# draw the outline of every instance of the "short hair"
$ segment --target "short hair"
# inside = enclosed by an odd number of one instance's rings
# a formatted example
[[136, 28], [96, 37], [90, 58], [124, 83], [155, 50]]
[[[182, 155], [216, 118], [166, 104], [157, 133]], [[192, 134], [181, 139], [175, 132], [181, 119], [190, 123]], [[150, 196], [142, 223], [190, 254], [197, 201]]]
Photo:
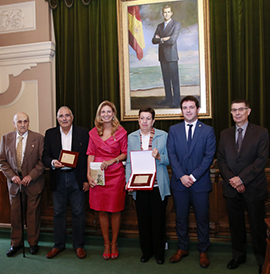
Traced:
[[247, 99], [236, 98], [238, 99], [234, 99], [231, 104], [231, 105], [237, 103], [244, 103], [246, 107], [250, 108], [248, 107], [250, 107], [249, 102]]
[[98, 131], [99, 136], [103, 136], [103, 130], [104, 130], [103, 126], [103, 122], [101, 116], [100, 117], [101, 109], [105, 106], [110, 106], [113, 111], [114, 115], [111, 124], [112, 122], [112, 136], [118, 129], [118, 127], [120, 124], [119, 120], [117, 118], [117, 111], [115, 105], [111, 102], [107, 100], [101, 102], [97, 109], [96, 114], [95, 121], [95, 125]]
[[141, 112], [147, 112], [151, 113], [153, 121], [155, 118], [155, 110], [153, 108], [149, 107], [142, 107], [139, 111], [139, 115], [140, 117]]
[[186, 96], [181, 100], [180, 105], [181, 110], [182, 108], [182, 104], [187, 101], [191, 101], [195, 102], [197, 110], [200, 106], [200, 104], [197, 98], [193, 96], [187, 95], [189, 96]]
[[28, 114], [27, 114], [24, 112], [19, 112], [15, 114], [13, 118], [13, 122], [16, 123], [17, 122], [17, 118], [18, 114], [21, 114], [26, 115], [28, 123], [30, 122], [30, 120]]
[[162, 12], [164, 12], [164, 9], [170, 8], [170, 9], [173, 13], [171, 5], [168, 5], [168, 4], [164, 6], [163, 5]]
[[62, 106], [58, 109], [57, 114], [57, 119], [59, 116], [59, 111], [63, 108], [67, 108], [70, 112], [72, 119], [74, 118], [73, 114], [70, 108], [66, 106]]

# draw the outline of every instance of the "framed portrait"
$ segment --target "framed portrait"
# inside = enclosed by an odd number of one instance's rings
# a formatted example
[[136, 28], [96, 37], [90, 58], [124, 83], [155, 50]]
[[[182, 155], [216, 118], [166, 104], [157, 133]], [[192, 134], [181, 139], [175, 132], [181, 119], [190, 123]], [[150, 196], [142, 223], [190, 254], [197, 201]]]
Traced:
[[172, 119], [177, 119], [181, 116], [180, 100], [187, 95], [191, 95], [199, 99], [200, 107], [199, 118], [212, 118], [211, 97], [210, 39], [209, 24], [209, 0], [173, 0], [169, 1], [159, 0], [117, 0], [119, 64], [121, 121], [130, 121], [138, 119], [138, 111], [141, 107], [149, 106], [155, 109], [157, 119], [167, 120]]

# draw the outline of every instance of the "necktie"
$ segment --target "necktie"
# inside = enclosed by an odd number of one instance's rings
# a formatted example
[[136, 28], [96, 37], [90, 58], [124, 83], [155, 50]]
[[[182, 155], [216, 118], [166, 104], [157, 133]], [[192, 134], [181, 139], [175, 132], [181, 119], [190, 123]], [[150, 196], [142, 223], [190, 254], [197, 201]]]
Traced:
[[237, 150], [238, 154], [241, 148], [242, 142], [242, 133], [243, 129], [242, 128], [238, 128], [237, 130], [238, 132], [238, 136], [236, 144]]
[[193, 124], [188, 124], [189, 128], [188, 135], [187, 146], [188, 144], [188, 150], [190, 150], [191, 143], [192, 139], [192, 128]]
[[21, 136], [19, 136], [19, 140], [17, 145], [16, 152], [17, 164], [18, 172], [21, 172], [22, 156], [22, 143], [23, 137]]

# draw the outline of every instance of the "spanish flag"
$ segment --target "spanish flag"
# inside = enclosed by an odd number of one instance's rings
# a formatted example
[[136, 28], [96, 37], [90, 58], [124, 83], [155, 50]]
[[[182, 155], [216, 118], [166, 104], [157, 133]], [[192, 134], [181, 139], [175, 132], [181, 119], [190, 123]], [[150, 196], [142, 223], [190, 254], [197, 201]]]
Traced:
[[143, 50], [145, 46], [142, 23], [139, 8], [139, 6], [132, 6], [128, 7], [128, 22], [129, 38], [129, 42], [130, 46], [134, 49], [137, 55], [137, 57], [140, 61], [143, 57]]

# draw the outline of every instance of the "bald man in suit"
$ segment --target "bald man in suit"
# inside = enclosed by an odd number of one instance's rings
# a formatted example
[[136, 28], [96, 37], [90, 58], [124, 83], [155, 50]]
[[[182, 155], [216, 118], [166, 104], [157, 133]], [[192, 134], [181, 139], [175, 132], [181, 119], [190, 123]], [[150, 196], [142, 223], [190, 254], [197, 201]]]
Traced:
[[251, 112], [248, 101], [244, 99], [237, 99], [232, 102], [231, 107], [231, 112], [235, 125], [221, 132], [221, 136], [218, 151], [218, 162], [223, 181], [223, 193], [226, 199], [232, 243], [232, 259], [227, 265], [227, 269], [234, 269], [246, 262], [246, 237], [245, 214], [245, 209], [247, 209], [249, 219], [253, 250], [259, 266], [259, 273], [261, 273], [265, 255], [266, 247], [266, 226], [264, 219], [266, 215], [265, 208], [265, 200], [268, 194], [266, 174], [264, 170], [268, 160], [269, 146], [269, 138], [267, 129], [249, 122], [248, 118]]
[[[153, 44], [159, 44], [159, 59], [161, 67], [164, 85], [165, 91], [165, 100], [160, 103], [174, 108], [179, 107], [180, 99], [180, 88], [178, 66], [178, 59], [177, 40], [180, 33], [181, 26], [180, 23], [175, 21], [171, 18], [173, 14], [172, 9], [170, 5], [165, 5], [162, 10], [162, 14], [164, 18], [164, 22], [158, 25], [153, 38], [152, 41]], [[171, 93], [173, 89], [173, 94]]]
[[[13, 124], [16, 130], [7, 134], [2, 137], [0, 149], [0, 166], [4, 175], [6, 176], [8, 186], [11, 208], [11, 246], [6, 255], [9, 257], [14, 255], [23, 246], [22, 237], [21, 219], [20, 188], [22, 189], [23, 207], [25, 213], [27, 226], [27, 239], [30, 246], [30, 252], [32, 255], [36, 254], [39, 250], [38, 244], [40, 231], [40, 204], [41, 196], [44, 186], [44, 180], [42, 174], [45, 168], [42, 162], [42, 156], [44, 141], [44, 137], [40, 134], [29, 130], [29, 116], [25, 113], [16, 113], [13, 119]], [[21, 147], [21, 158], [19, 161], [16, 151], [20, 142], [22, 136]]]

